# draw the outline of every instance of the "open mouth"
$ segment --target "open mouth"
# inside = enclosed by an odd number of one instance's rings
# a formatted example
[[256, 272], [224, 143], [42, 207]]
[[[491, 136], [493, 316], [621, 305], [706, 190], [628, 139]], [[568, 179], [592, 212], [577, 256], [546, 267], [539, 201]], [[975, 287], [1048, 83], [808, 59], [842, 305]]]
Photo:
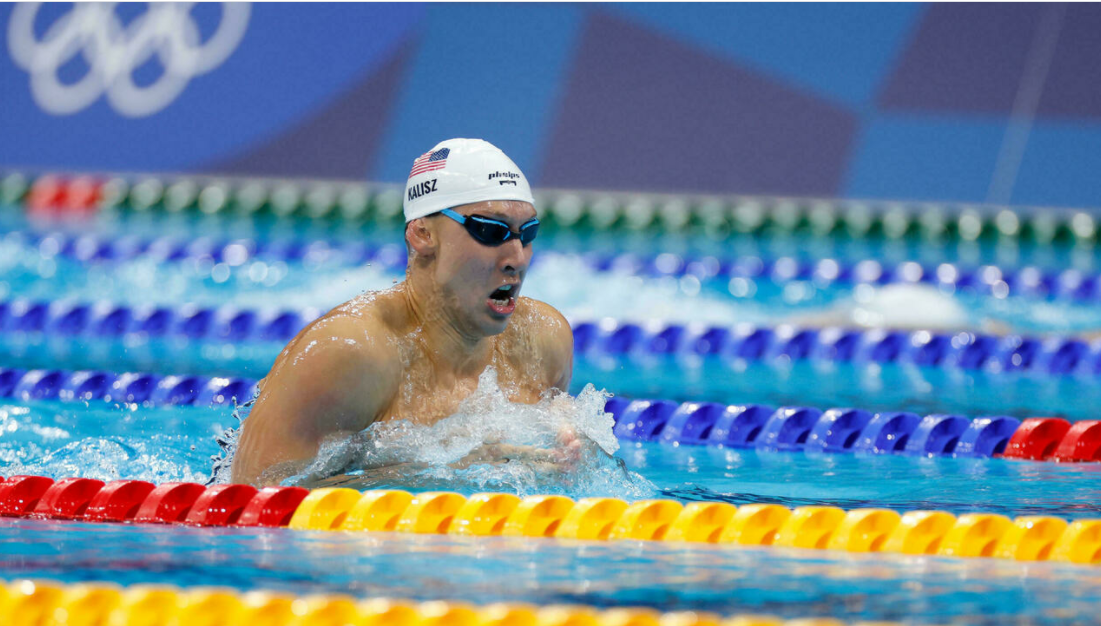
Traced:
[[505, 285], [494, 290], [489, 296], [487, 303], [490, 309], [495, 313], [499, 315], [509, 315], [514, 311], [516, 304], [516, 297], [518, 293], [518, 286], [512, 285]]

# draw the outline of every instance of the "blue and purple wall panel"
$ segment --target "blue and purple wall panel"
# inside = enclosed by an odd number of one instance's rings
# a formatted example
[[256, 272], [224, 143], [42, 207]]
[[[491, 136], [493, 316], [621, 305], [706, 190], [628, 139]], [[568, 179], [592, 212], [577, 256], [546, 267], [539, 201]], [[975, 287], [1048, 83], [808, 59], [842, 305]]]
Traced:
[[[216, 68], [190, 75], [184, 89], [161, 109], [138, 116], [122, 115], [106, 94], [73, 113], [47, 113], [30, 86], [36, 73], [75, 83], [99, 64], [91, 45], [78, 39], [65, 62], [30, 62], [13, 51], [15, 4], [0, 5], [0, 167], [134, 171], [171, 171], [403, 180], [413, 159], [443, 137], [479, 136], [502, 146], [540, 186], [775, 194], [1101, 206], [1101, 6], [1056, 4], [542, 5], [477, 4], [253, 5], [240, 41]], [[226, 16], [220, 6], [204, 5], [190, 11], [195, 46], [212, 36]], [[53, 4], [35, 12], [32, 41], [41, 42], [73, 7]], [[138, 86], [154, 84], [165, 71], [156, 56], [129, 60]], [[116, 20], [124, 31], [148, 9], [141, 5], [116, 8]]]

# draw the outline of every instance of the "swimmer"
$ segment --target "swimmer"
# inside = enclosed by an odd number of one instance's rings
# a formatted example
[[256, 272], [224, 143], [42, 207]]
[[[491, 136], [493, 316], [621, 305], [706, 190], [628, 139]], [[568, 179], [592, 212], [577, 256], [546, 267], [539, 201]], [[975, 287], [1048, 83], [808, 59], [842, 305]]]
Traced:
[[[301, 331], [284, 349], [259, 387], [259, 394], [248, 418], [244, 421], [232, 467], [232, 482], [270, 486], [298, 473], [315, 458], [323, 442], [349, 437], [374, 423], [402, 419], [428, 426], [454, 413], [460, 402], [476, 390], [480, 374], [492, 365], [510, 401], [532, 404], [550, 390], [566, 391], [572, 375], [573, 339], [569, 324], [559, 312], [546, 303], [520, 296], [539, 226], [529, 185], [518, 166], [494, 145], [480, 139], [452, 139], [440, 143], [413, 162], [403, 201], [409, 262], [404, 281], [387, 290], [366, 293], [339, 306]], [[488, 442], [464, 460], [465, 464], [505, 462], [523, 459], [538, 463], [567, 464], [579, 454], [579, 436], [568, 430], [559, 435], [557, 449], [546, 450]]]

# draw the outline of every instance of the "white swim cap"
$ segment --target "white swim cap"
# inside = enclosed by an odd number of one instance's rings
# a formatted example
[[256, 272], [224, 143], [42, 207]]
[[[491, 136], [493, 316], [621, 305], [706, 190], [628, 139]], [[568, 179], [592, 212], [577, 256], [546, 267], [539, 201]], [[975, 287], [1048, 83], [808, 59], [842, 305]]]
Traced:
[[516, 164], [498, 148], [481, 139], [456, 138], [440, 142], [429, 151], [415, 160], [406, 185], [403, 206], [406, 223], [414, 219], [434, 214], [444, 209], [471, 203], [492, 200], [515, 200], [535, 204], [528, 182]]

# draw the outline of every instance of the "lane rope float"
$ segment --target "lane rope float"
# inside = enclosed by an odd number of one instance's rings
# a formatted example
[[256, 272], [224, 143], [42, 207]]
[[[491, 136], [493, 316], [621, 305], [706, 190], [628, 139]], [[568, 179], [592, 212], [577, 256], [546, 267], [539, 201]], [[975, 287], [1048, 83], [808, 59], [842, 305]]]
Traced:
[[[1056, 241], [1090, 243], [1098, 240], [1097, 220], [1089, 210], [918, 202], [895, 202], [802, 198], [597, 192], [545, 189], [536, 191], [536, 204], [549, 224], [598, 230], [654, 230], [682, 232], [694, 229], [718, 233], [839, 235], [858, 238], [876, 236], [893, 239], [917, 236], [935, 240], [949, 238], [967, 242], [990, 237], [1047, 244]], [[280, 216], [299, 215], [315, 219], [396, 221], [401, 212], [401, 187], [396, 185], [322, 181], [282, 181], [225, 177], [98, 176], [75, 174], [44, 174], [33, 178], [14, 171], [0, 177], [0, 202], [23, 203], [31, 213], [81, 215], [118, 208], [134, 211], [162, 210], [166, 212], [197, 211], [206, 214], [233, 212], [244, 214], [268, 213]]]
[[[63, 626], [73, 624], [185, 624], [192, 626], [325, 626], [340, 624], [360, 626], [843, 626], [847, 623], [833, 618], [809, 618], [785, 620], [772, 616], [747, 614], [726, 616], [701, 612], [666, 612], [640, 607], [599, 608], [580, 605], [556, 605], [536, 606], [518, 603], [473, 604], [455, 601], [434, 601], [420, 602], [382, 598], [358, 599], [346, 595], [324, 594], [302, 596], [266, 591], [240, 592], [230, 588], [216, 587], [182, 588], [164, 585], [134, 585], [126, 587], [98, 582], [68, 584], [39, 580], [16, 580], [0, 584], [0, 621], [15, 626]], [[895, 622], [855, 622], [853, 626], [891, 626]]]
[[[718, 359], [727, 363], [746, 362], [788, 363], [802, 361], [865, 364], [906, 364], [922, 367], [998, 373], [1011, 372], [1092, 378], [1101, 376], [1101, 341], [1088, 342], [1073, 336], [1038, 337], [1023, 335], [999, 336], [967, 332], [895, 331], [882, 329], [806, 328], [791, 325], [765, 326], [738, 324], [730, 326], [667, 322], [630, 323], [608, 318], [600, 320], [571, 320], [577, 357], [672, 357], [691, 356]], [[218, 307], [129, 305], [106, 302], [57, 301], [16, 299], [0, 301], [0, 333], [42, 333], [57, 337], [113, 337], [137, 340], [168, 337], [196, 341], [233, 343], [286, 342], [323, 313], [320, 309], [260, 309], [228, 305]]]
[[259, 490], [249, 485], [227, 484], [204, 487], [195, 483], [167, 483], [157, 486], [146, 481], [116, 480], [108, 483], [90, 478], [53, 479], [39, 476], [13, 476], [0, 481], [0, 516], [87, 521], [177, 524], [204, 526], [283, 527], [299, 530], [532, 537], [601, 541], [634, 540], [726, 544], [955, 557], [990, 557], [1023, 561], [1052, 561], [1095, 565], [1101, 563], [1101, 519], [1072, 521], [1046, 516], [1023, 516], [1013, 519], [998, 514], [968, 513], [958, 516], [942, 511], [912, 511], [904, 513], [877, 508], [845, 510], [829, 506], [807, 506], [791, 509], [775, 504], [734, 505], [720, 502], [694, 502], [686, 505], [674, 500], [652, 499], [629, 502], [614, 498], [593, 497], [576, 500], [560, 495], [517, 496], [505, 493], [480, 493], [469, 497], [449, 492], [410, 493], [398, 490], [359, 491], [348, 488], [269, 487]]

